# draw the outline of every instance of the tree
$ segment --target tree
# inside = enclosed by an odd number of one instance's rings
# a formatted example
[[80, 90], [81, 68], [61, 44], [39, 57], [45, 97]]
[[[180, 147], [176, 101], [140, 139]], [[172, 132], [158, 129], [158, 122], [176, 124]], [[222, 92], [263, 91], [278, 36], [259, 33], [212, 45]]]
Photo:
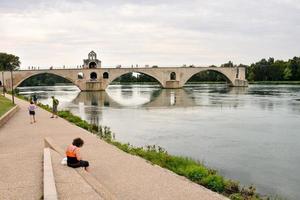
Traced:
[[284, 80], [290, 80], [290, 79], [292, 76], [292, 71], [290, 67], [288, 65], [284, 70]]
[[18, 70], [20, 66], [21, 62], [19, 61], [19, 57], [11, 54], [3, 53], [0, 52], [0, 70], [6, 70], [10, 71], [14, 70]]
[[220, 66], [222, 67], [234, 67], [234, 65], [232, 61], [227, 62], [229, 63], [225, 63]]
[[295, 81], [296, 80], [300, 80], [300, 57], [294, 57], [293, 59], [289, 60], [289, 68], [290, 66], [292, 77], [291, 75], [291, 80]]

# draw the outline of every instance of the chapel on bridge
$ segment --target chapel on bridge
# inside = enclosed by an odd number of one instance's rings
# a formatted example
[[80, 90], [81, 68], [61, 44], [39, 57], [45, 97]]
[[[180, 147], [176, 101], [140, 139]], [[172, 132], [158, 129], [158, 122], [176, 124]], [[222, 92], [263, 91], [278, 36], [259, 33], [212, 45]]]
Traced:
[[91, 68], [89, 69], [96, 68], [101, 68], [101, 61], [97, 59], [97, 54], [93, 51], [91, 51], [88, 55], [88, 59], [84, 59], [83, 61], [84, 65], [83, 63], [83, 68]]

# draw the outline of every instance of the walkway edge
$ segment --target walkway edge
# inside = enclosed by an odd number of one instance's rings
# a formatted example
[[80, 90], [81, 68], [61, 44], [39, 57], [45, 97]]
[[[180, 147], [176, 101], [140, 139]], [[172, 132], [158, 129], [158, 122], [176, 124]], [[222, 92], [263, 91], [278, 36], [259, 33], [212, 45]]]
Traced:
[[50, 148], [44, 148], [44, 168], [43, 166], [44, 171], [43, 175], [44, 191], [44, 196], [43, 196], [45, 200], [57, 200], [57, 194], [54, 177], [51, 158], [50, 152]]
[[0, 118], [0, 127], [2, 127], [15, 113], [19, 110], [19, 106], [17, 105], [14, 106], [14, 107], [7, 112], [1, 117]]
[[[90, 174], [88, 172], [76, 169], [76, 170], [83, 179], [97, 192], [100, 196], [106, 200], [116, 200], [117, 198], [97, 180]], [[52, 149], [58, 153], [63, 157], [65, 157], [65, 153], [63, 149], [62, 149], [56, 144], [55, 143], [52, 138], [48, 137], [47, 136], [44, 140], [45, 144], [45, 148], [47, 148], [47, 147]]]

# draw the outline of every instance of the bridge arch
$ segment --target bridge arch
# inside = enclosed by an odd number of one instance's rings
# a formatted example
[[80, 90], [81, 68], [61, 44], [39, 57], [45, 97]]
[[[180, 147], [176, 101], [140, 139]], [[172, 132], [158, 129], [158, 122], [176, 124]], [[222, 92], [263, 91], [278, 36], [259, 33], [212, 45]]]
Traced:
[[188, 77], [187, 75], [183, 81], [182, 79], [183, 83], [181, 84], [186, 85], [187, 82], [194, 76], [198, 74], [207, 72], [208, 71], [212, 71], [223, 76], [227, 83], [227, 84], [232, 85], [233, 85], [233, 80], [231, 76], [229, 75], [231, 74], [224, 73], [221, 69], [220, 71], [217, 67], [216, 69], [211, 68], [207, 68], [205, 69], [201, 69], [189, 74]]
[[163, 82], [157, 77], [156, 76], [146, 72], [137, 70], [132, 70], [134, 71], [124, 71], [114, 76], [110, 76], [106, 84], [106, 86], [107, 88], [109, 84], [110, 85], [113, 81], [122, 76], [128, 74], [133, 73], [137, 73], [145, 75], [150, 77], [156, 80], [162, 88], [164, 86]]
[[69, 81], [74, 85], [78, 87], [80, 90], [80, 88], [73, 79], [70, 78], [59, 74], [54, 72], [49, 72], [49, 71], [47, 72], [39, 72], [30, 74], [25, 76], [20, 79], [16, 79], [15, 77], [15, 80], [17, 80], [14, 84], [13, 88], [15, 89], [16, 88], [23, 82], [28, 79], [35, 76], [43, 74], [49, 74], [58, 76]]

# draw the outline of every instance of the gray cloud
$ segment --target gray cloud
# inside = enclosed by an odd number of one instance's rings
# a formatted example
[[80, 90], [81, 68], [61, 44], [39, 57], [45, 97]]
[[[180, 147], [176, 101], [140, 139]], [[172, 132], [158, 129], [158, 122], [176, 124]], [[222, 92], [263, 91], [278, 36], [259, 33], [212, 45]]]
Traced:
[[300, 47], [294, 44], [300, 43], [300, 7], [296, 0], [257, 0], [249, 1], [239, 0], [205, 1], [196, 0], [180, 2], [155, 0], [151, 1], [130, 0], [100, 1], [93, 0], [83, 1], [62, 0], [44, 1], [0, 0], [0, 25], [1, 51], [6, 51], [17, 54], [21, 57], [23, 66], [34, 65], [44, 66], [57, 65], [73, 65], [81, 64], [82, 60], [91, 49], [96, 50], [100, 55], [104, 65], [116, 65], [147, 64], [170, 65], [195, 64], [199, 65], [220, 64], [232, 59], [236, 63], [244, 63], [248, 64], [264, 57], [272, 56], [279, 59], [285, 59], [299, 55]]

